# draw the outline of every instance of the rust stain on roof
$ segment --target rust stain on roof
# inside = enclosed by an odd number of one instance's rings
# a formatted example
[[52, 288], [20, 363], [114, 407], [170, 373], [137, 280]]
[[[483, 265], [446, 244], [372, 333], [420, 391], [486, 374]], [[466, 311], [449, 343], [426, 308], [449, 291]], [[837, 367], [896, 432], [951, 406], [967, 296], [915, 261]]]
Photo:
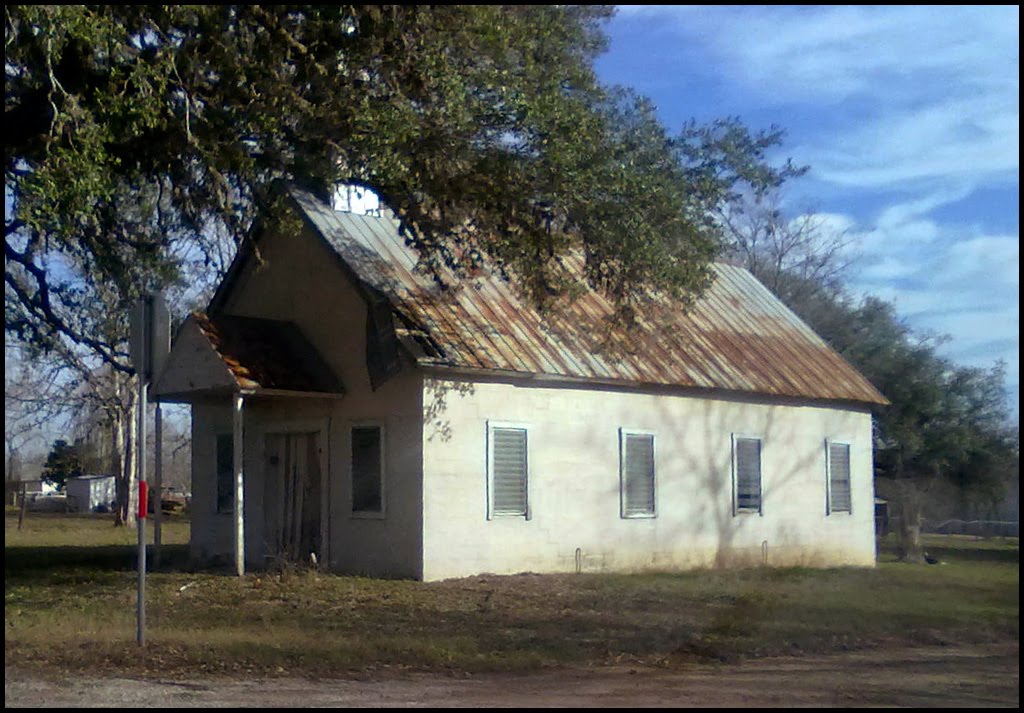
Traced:
[[[468, 279], [445, 291], [416, 269], [417, 254], [403, 242], [395, 219], [338, 212], [307, 193], [293, 189], [292, 196], [310, 223], [360, 280], [389, 297], [398, 322], [421, 336], [419, 342], [429, 341], [430, 350], [410, 350], [420, 363], [637, 385], [665, 385], [804, 398], [886, 404], [888, 400], [745, 269], [721, 264], [714, 265], [715, 283], [689, 310], [662, 299], [630, 329], [613, 326], [614, 304], [594, 289], [543, 315], [517, 295], [511, 284], [493, 275]], [[582, 258], [570, 258], [571, 267], [582, 272]]]
[[190, 315], [242, 389], [268, 389], [310, 392], [339, 393], [343, 391], [342, 385], [295, 324], [289, 322], [227, 315], [208, 315], [196, 312]]

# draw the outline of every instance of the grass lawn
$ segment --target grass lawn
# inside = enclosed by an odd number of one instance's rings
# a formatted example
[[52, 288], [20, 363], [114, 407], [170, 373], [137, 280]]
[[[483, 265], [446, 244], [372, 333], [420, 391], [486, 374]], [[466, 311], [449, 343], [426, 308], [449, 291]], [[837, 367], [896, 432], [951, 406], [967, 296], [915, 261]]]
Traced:
[[598, 665], [624, 661], [668, 666], [696, 659], [728, 661], [757, 656], [815, 654], [858, 648], [917, 645], [1015, 642], [1019, 640], [1019, 541], [979, 541], [949, 536], [929, 540], [929, 552], [944, 562], [933, 567], [897, 564], [884, 546], [877, 569], [790, 569], [702, 570], [679, 574], [482, 576], [436, 583], [378, 580], [303, 572], [236, 577], [184, 570], [188, 522], [173, 519], [165, 528], [165, 569], [148, 577], [148, 642], [142, 657], [135, 643], [134, 530], [112, 528], [109, 518], [30, 515], [21, 533], [9, 511], [5, 529], [5, 663], [9, 665], [170, 676], [221, 673], [333, 675], [386, 668], [468, 671], [523, 670], [557, 664]]

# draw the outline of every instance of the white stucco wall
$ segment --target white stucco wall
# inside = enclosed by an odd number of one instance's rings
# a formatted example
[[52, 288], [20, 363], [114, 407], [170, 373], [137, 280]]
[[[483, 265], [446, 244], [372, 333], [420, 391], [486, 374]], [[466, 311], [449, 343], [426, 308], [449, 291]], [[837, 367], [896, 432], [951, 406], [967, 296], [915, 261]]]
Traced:
[[[817, 406], [753, 404], [733, 400], [561, 387], [518, 386], [508, 383], [474, 383], [433, 379], [425, 380], [426, 423], [423, 434], [424, 524], [424, 579], [432, 580], [484, 572], [496, 573], [574, 571], [578, 556], [583, 571], [659, 569], [761, 562], [766, 555], [770, 564], [835, 565], [872, 565], [875, 557], [870, 413]], [[487, 518], [486, 433], [488, 420], [524, 425], [528, 428], [530, 517]], [[619, 428], [654, 432], [656, 440], [657, 515], [651, 519], [623, 519], [620, 514]], [[732, 514], [732, 434], [763, 438], [762, 467], [763, 514]], [[826, 514], [825, 439], [851, 444], [852, 513]]]
[[[246, 544], [247, 561], [254, 566], [262, 564], [263, 446], [265, 433], [320, 431], [321, 448], [325, 450], [329, 566], [336, 571], [384, 576], [421, 577], [421, 376], [409, 366], [373, 392], [365, 365], [365, 332], [366, 306], [332, 253], [305, 229], [300, 235], [267, 237], [260, 243], [262, 266], [243, 272], [224, 309], [227, 314], [294, 321], [343, 383], [347, 393], [340, 400], [281, 397], [248, 400], [245, 410], [246, 448], [245, 466], [247, 527]], [[200, 558], [230, 554], [232, 545], [231, 516], [215, 514], [215, 434], [232, 430], [226, 399], [223, 404], [199, 404], [193, 408], [193, 492], [194, 500], [193, 553]], [[367, 423], [383, 425], [385, 434], [384, 515], [379, 516], [353, 515], [351, 505], [350, 427]]]
[[230, 405], [227, 399], [219, 400], [205, 400], [192, 403], [192, 469], [190, 519], [190, 556], [195, 561], [203, 563], [220, 558], [227, 562], [233, 551], [233, 535], [231, 516], [216, 513], [216, 438], [219, 433], [232, 433], [232, 425]]

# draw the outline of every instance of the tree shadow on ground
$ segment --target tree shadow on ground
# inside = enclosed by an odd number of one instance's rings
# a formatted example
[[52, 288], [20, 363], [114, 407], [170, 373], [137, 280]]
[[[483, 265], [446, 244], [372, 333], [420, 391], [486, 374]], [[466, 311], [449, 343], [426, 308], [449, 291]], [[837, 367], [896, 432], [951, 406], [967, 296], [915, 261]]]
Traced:
[[[134, 571], [137, 567], [137, 547], [133, 545], [109, 545], [99, 546], [5, 547], [5, 581], [9, 584], [13, 582], [24, 583], [50, 577], [56, 572], [72, 569], [85, 569], [102, 572]], [[188, 545], [162, 545], [161, 550], [161, 562], [160, 571], [190, 571]], [[150, 545], [147, 558], [152, 569], [152, 549]]]

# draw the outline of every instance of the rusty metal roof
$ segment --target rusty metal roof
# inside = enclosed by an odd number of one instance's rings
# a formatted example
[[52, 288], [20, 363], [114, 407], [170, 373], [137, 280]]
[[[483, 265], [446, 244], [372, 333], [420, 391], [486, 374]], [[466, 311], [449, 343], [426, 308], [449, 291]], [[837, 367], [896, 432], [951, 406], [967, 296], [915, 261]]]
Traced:
[[804, 398], [885, 404], [887, 400], [866, 380], [745, 269], [716, 263], [714, 285], [688, 309], [664, 300], [629, 329], [613, 326], [614, 304], [598, 292], [590, 289], [572, 302], [542, 313], [518, 296], [513, 286], [496, 275], [467, 279], [445, 290], [416, 269], [418, 257], [399, 234], [397, 220], [335, 211], [311, 194], [293, 189], [292, 196], [311, 225], [364, 284], [387, 296], [394, 308], [399, 335], [420, 364], [579, 379], [626, 385], [659, 385]]
[[230, 372], [240, 389], [283, 390], [303, 392], [341, 393], [343, 389], [340, 382], [296, 325], [290, 322], [219, 314], [211, 315], [195, 312], [191, 317]]

